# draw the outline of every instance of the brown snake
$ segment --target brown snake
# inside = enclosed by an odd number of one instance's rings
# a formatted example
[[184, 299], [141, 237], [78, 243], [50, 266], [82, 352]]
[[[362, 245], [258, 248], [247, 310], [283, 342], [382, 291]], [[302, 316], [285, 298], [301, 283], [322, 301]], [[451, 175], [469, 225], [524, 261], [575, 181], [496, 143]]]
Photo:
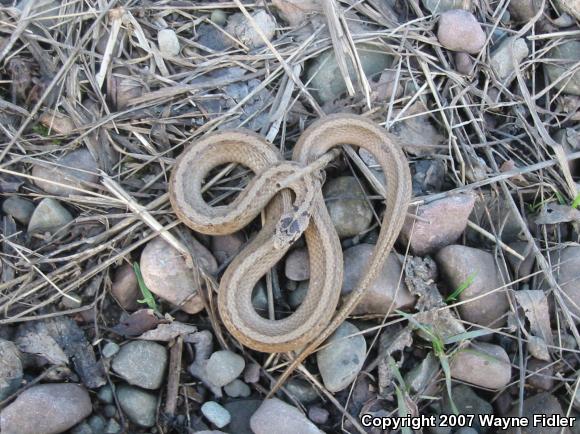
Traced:
[[[212, 133], [195, 142], [179, 157], [171, 177], [169, 189], [171, 203], [179, 219], [195, 231], [212, 235], [224, 235], [240, 230], [266, 209], [266, 218], [261, 231], [235, 258], [228, 267], [220, 282], [218, 304], [220, 315], [226, 327], [242, 344], [261, 352], [282, 352], [304, 348], [279, 381], [283, 381], [291, 370], [322, 343], [348, 316], [361, 299], [369, 285], [375, 280], [399, 233], [405, 217], [411, 193], [410, 173], [407, 161], [398, 144], [382, 128], [360, 116], [339, 114], [325, 117], [315, 122], [303, 132], [293, 151], [293, 161], [284, 161], [277, 150], [259, 135], [245, 130]], [[383, 171], [386, 179], [385, 211], [380, 232], [372, 258], [355, 290], [345, 299], [339, 311], [335, 314], [342, 283], [343, 267], [341, 246], [322, 197], [318, 170], [308, 170], [334, 148], [344, 143], [363, 148], [373, 154]], [[303, 232], [308, 246], [311, 273], [308, 292], [303, 302], [296, 311], [284, 319], [271, 320], [260, 317], [253, 307], [251, 297], [254, 286], [285, 254]], [[232, 203], [224, 206], [209, 206], [202, 197], [201, 191], [204, 179], [213, 168], [231, 162], [240, 163], [257, 174]]]

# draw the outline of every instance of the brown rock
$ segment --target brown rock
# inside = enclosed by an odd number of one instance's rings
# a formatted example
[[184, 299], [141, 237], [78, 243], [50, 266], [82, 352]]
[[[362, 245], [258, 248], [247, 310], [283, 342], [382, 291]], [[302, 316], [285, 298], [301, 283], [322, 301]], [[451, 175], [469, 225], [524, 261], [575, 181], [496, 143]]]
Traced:
[[[62, 196], [66, 196], [72, 194], [78, 195], [84, 193], [73, 188], [81, 188], [87, 190], [93, 190], [90, 186], [82, 185], [83, 182], [95, 183], [98, 181], [97, 164], [88, 150], [83, 149], [72, 152], [58, 159], [54, 165], [49, 165], [45, 166], [35, 165], [32, 170], [32, 176], [39, 178], [34, 180], [35, 184], [44, 191], [51, 194]], [[48, 181], [56, 182], [63, 185], [58, 185], [47, 182]]]
[[486, 36], [480, 24], [477, 20], [474, 15], [467, 11], [460, 9], [454, 9], [442, 13], [439, 22], [437, 37], [442, 46], [448, 50], [476, 54], [484, 47]]
[[271, 399], [266, 399], [250, 419], [250, 425], [254, 434], [269, 434], [273, 433], [280, 434], [323, 434], [312, 422], [307, 419], [305, 415], [296, 408], [276, 398]]
[[309, 14], [321, 11], [322, 8], [319, 0], [273, 0], [272, 3], [276, 8], [280, 16], [290, 24], [295, 25], [299, 24], [305, 20]]
[[308, 280], [310, 276], [310, 268], [308, 250], [305, 248], [298, 248], [289, 253], [285, 262], [285, 276], [289, 279], [296, 281], [301, 281]]
[[417, 213], [418, 220], [408, 216], [399, 236], [400, 242], [406, 245], [410, 242], [410, 248], [413, 253], [418, 256], [435, 253], [436, 251], [457, 241], [466, 228], [468, 218], [473, 208], [475, 201], [472, 195], [457, 195], [435, 201], [420, 207]]
[[116, 269], [113, 280], [111, 290], [112, 294], [118, 302], [122, 308], [131, 311], [138, 309], [143, 306], [136, 301], [143, 297], [142, 296], [135, 273], [132, 266], [126, 263]]
[[455, 54], [455, 60], [456, 70], [460, 73], [466, 75], [472, 73], [474, 64], [473, 60], [469, 54], [463, 52], [459, 52]]
[[47, 128], [54, 134], [59, 134], [66, 135], [70, 134], [75, 128], [74, 123], [70, 117], [58, 112], [51, 110], [46, 110], [39, 118], [39, 122]]
[[78, 423], [92, 413], [92, 407], [90, 397], [84, 388], [75, 384], [61, 384], [55, 383], [34, 386], [24, 392], [12, 403], [3, 409], [0, 415], [0, 431], [4, 434], [54, 434], [64, 432]]
[[[415, 299], [410, 293], [401, 276], [402, 266], [395, 253], [390, 253], [377, 279], [368, 289], [362, 300], [354, 310], [354, 314], [386, 314], [390, 308], [391, 313], [396, 309], [405, 308], [414, 305]], [[354, 289], [364, 274], [374, 251], [375, 245], [362, 243], [344, 251], [344, 276], [342, 290], [342, 294], [348, 294]], [[395, 298], [396, 292], [396, 301], [391, 308], [391, 304]]]
[[220, 265], [226, 262], [238, 253], [244, 243], [244, 236], [240, 231], [235, 233], [221, 236], [215, 236], [211, 237], [211, 244], [210, 249], [213, 255]]
[[453, 355], [450, 363], [451, 377], [478, 386], [496, 390], [505, 387], [509, 382], [511, 378], [511, 367], [509, 357], [503, 348], [499, 346], [491, 344], [478, 342], [473, 344], [468, 348], [459, 351]]
[[[522, 416], [533, 422], [534, 416], [542, 414], [547, 415], [553, 415], [566, 416], [559, 401], [551, 394], [544, 392], [533, 396], [524, 400]], [[540, 425], [536, 426], [530, 421], [530, 426], [521, 429], [521, 434], [558, 434], [562, 433], [567, 434], [571, 431], [557, 427], [549, 427]], [[515, 405], [507, 416], [510, 417], [519, 417], [519, 406]], [[517, 428], [511, 428], [506, 431], [500, 430], [497, 432], [505, 434], [517, 434]]]
[[537, 13], [540, 9], [542, 5], [542, 0], [511, 0], [509, 3], [508, 9], [515, 22], [516, 21], [521, 22], [526, 22], [532, 19]]
[[[459, 296], [459, 301], [464, 302], [483, 295], [503, 286], [493, 256], [489, 253], [469, 247], [457, 245], [444, 247], [436, 256], [436, 261], [448, 285], [448, 292], [452, 292], [471, 279], [471, 283]], [[505, 324], [506, 320], [505, 315], [509, 308], [509, 304], [504, 289], [491, 293], [491, 294], [460, 305], [458, 308], [462, 318], [467, 321], [487, 327], [499, 327]]]
[[[191, 314], [197, 313], [203, 309], [203, 303], [200, 295], [196, 295], [201, 281], [195, 268], [191, 269], [187, 266], [184, 257], [168, 243], [159, 236], [148, 243], [142, 253], [140, 266], [143, 277], [145, 283], [152, 292], [174, 305], [180, 306], [181, 310]], [[217, 263], [209, 251], [198, 242], [194, 247], [194, 258], [211, 273], [217, 271]]]

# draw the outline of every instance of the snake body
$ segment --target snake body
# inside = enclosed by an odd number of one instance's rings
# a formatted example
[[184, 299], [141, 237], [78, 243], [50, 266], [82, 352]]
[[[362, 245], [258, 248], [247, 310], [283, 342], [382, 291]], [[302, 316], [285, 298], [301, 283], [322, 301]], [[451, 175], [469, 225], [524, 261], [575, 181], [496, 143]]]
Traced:
[[[265, 209], [266, 217], [260, 232], [231, 262], [221, 279], [218, 297], [219, 314], [226, 327], [242, 344], [261, 352], [282, 352], [304, 348], [315, 348], [330, 335], [351, 312], [379, 273], [402, 227], [410, 198], [411, 186], [408, 164], [398, 144], [380, 127], [360, 116], [340, 114], [325, 117], [315, 122], [304, 131], [294, 148], [292, 161], [284, 161], [276, 150], [263, 137], [249, 131], [241, 130], [212, 133], [193, 143], [178, 159], [170, 180], [169, 190], [171, 203], [179, 219], [192, 229], [210, 235], [230, 234], [243, 228]], [[361, 280], [336, 314], [343, 274], [343, 262], [340, 242], [324, 203], [318, 174], [303, 169], [343, 143], [363, 148], [372, 153], [384, 172], [386, 180], [385, 210], [380, 233], [373, 255]], [[308, 246], [311, 273], [307, 295], [297, 310], [285, 319], [271, 320], [261, 317], [252, 306], [252, 292], [255, 285], [286, 253], [293, 243], [303, 232]], [[206, 203], [201, 194], [204, 179], [213, 168], [231, 162], [241, 163], [256, 174], [246, 188], [229, 205], [212, 207]]]

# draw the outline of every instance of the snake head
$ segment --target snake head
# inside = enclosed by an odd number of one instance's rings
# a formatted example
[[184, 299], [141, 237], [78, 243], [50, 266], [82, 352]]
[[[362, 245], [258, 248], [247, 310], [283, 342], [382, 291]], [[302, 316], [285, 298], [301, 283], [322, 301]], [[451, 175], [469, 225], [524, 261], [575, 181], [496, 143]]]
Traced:
[[277, 224], [275, 232], [275, 246], [278, 248], [283, 248], [289, 246], [298, 240], [308, 226], [310, 215], [308, 212], [302, 212], [300, 213], [294, 213], [284, 214]]

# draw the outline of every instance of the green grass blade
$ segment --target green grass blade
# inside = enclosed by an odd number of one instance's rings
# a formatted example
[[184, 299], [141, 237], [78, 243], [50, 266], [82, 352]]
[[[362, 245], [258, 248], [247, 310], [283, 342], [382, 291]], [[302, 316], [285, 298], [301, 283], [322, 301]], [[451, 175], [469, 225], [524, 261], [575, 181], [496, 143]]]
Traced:
[[142, 304], [146, 304], [149, 308], [155, 310], [153, 311], [159, 312], [153, 295], [145, 283], [141, 273], [139, 264], [136, 262], [133, 263], [133, 268], [137, 278], [139, 287], [141, 292], [143, 296], [143, 299], [137, 301]]
[[457, 300], [461, 293], [467, 289], [473, 282], [476, 276], [477, 276], [477, 272], [473, 272], [473, 273], [469, 275], [465, 282], [464, 282], [448, 296], [445, 300], [447, 302], [452, 302]]

